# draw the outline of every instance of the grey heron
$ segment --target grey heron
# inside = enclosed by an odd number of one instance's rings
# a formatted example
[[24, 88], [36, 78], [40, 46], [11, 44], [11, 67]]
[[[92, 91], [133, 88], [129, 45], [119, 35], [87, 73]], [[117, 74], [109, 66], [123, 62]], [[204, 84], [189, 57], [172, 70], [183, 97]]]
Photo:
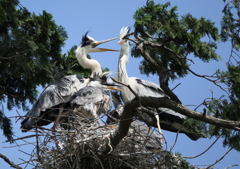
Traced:
[[118, 38], [114, 38], [102, 41], [97, 41], [87, 35], [89, 33], [87, 32], [82, 38], [82, 42], [80, 46], [75, 50], [76, 57], [80, 65], [84, 68], [91, 69], [92, 72], [91, 75], [92, 78], [94, 74], [102, 75], [102, 69], [100, 64], [97, 60], [93, 59], [88, 59], [87, 56], [88, 53], [100, 52], [113, 51], [119, 51], [117, 50], [102, 48], [95, 48], [99, 45], [116, 39]]
[[[44, 90], [41, 94], [38, 99], [33, 106], [31, 110], [29, 110], [25, 116], [26, 117], [21, 123], [21, 127], [23, 132], [31, 129], [41, 115], [43, 113], [47, 110], [59, 104], [68, 102], [72, 95], [80, 89], [86, 86], [89, 81], [89, 78], [87, 79], [82, 78], [80, 75], [70, 75], [68, 76], [64, 76], [58, 79], [55, 79], [55, 81], [47, 87]], [[106, 40], [102, 41], [97, 41], [87, 35], [88, 31], [87, 33], [83, 35], [81, 45], [77, 48], [76, 53], [76, 57], [82, 67], [91, 69], [92, 75], [96, 73], [97, 74], [102, 75], [102, 71], [101, 66], [96, 60], [87, 58], [87, 54], [93, 52], [116, 51], [118, 50], [99, 48], [94, 48], [99, 45], [110, 41], [116, 39], [116, 38]]]
[[[119, 40], [118, 42], [121, 46], [120, 54], [118, 62], [118, 72], [114, 78], [119, 81], [125, 84], [130, 86], [137, 95], [142, 96], [163, 97], [167, 97], [169, 98], [160, 87], [158, 84], [135, 77], [128, 77], [126, 66], [128, 64], [129, 58], [129, 43], [127, 39], [123, 39], [124, 36], [129, 33], [130, 29], [129, 27], [125, 27], [121, 29], [120, 34]], [[184, 122], [185, 118], [187, 117], [183, 115], [167, 108], [158, 108], [157, 111], [158, 112], [161, 123], [160, 124], [162, 129], [173, 132], [177, 132], [184, 133], [192, 140], [196, 140], [200, 138], [198, 134], [191, 131], [190, 131], [184, 127], [180, 128]], [[131, 91], [126, 87], [124, 87], [121, 92], [121, 96], [123, 100], [124, 103], [131, 100], [135, 97]]]
[[[65, 115], [69, 115], [70, 112], [73, 112], [79, 116], [83, 116], [82, 117], [91, 119], [92, 118], [96, 118], [102, 113], [106, 113], [109, 109], [111, 104], [110, 100], [111, 100], [109, 96], [108, 95], [104, 93], [104, 91], [111, 90], [117, 90], [119, 91], [121, 89], [116, 88], [117, 84], [115, 83], [111, 83], [107, 81], [107, 76], [108, 75], [104, 74], [102, 76], [94, 75], [95, 76], [89, 78], [87, 85], [76, 92], [75, 92], [67, 102], [58, 104], [41, 112], [39, 116], [34, 122], [32, 126], [29, 126], [28, 130], [34, 127], [35, 126], [40, 126], [47, 125], [54, 121], [56, 121], [58, 117], [61, 118], [67, 116]], [[61, 109], [61, 116], [59, 117], [59, 112]]]

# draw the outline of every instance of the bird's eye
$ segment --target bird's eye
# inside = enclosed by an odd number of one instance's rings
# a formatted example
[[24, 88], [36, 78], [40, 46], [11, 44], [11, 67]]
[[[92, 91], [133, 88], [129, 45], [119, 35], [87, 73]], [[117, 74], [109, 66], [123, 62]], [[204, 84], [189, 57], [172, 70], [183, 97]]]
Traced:
[[91, 45], [94, 49], [97, 45], [97, 43], [92, 42]]

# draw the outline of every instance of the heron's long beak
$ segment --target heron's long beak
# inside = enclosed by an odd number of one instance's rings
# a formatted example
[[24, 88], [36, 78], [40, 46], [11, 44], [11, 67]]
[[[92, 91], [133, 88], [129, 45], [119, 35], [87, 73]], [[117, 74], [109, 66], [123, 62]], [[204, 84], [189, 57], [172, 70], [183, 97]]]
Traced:
[[118, 50], [111, 49], [103, 48], [94, 48], [97, 49], [101, 52], [102, 50], [102, 52], [105, 51], [120, 51]]
[[122, 90], [111, 86], [107, 86], [108, 89], [113, 90], [121, 91]]
[[113, 40], [118, 39], [119, 38], [113, 38], [111, 39], [100, 41], [94, 42], [94, 48], [97, 50], [99, 51], [97, 52], [111, 51], [120, 51], [118, 50], [104, 48], [95, 48], [96, 47], [99, 45]]
[[96, 46], [95, 47], [99, 45], [113, 40], [117, 39], [119, 38], [114, 38], [106, 40], [95, 42], [94, 42]]

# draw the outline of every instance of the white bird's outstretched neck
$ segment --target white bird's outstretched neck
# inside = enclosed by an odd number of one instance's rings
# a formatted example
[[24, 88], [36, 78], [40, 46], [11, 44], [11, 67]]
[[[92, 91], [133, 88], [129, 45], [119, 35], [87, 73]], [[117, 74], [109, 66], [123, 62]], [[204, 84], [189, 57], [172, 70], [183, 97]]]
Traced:
[[87, 53], [86, 48], [83, 48], [79, 46], [76, 50], [75, 52], [76, 56], [77, 59], [79, 63], [83, 68], [87, 69], [91, 69], [92, 73], [91, 72], [91, 76], [92, 78], [94, 74], [102, 75], [102, 69], [100, 64], [97, 60], [93, 59], [88, 59], [87, 57]]
[[120, 38], [118, 42], [121, 46], [119, 59], [118, 62], [118, 71], [117, 80], [119, 80], [119, 81], [127, 84], [128, 80], [128, 76], [126, 68], [127, 63], [128, 65], [129, 57], [129, 42], [125, 39], [121, 39], [129, 32], [129, 28], [127, 27], [123, 27], [120, 32], [120, 37], [118, 38]]
[[95, 73], [96, 74], [101, 76], [102, 74], [102, 69], [100, 64], [97, 60], [93, 59], [88, 59], [87, 56], [88, 53], [102, 52], [109, 51], [119, 51], [117, 50], [102, 48], [96, 48], [96, 46], [113, 40], [117, 38], [115, 38], [102, 41], [97, 41], [87, 35], [89, 33], [87, 32], [82, 38], [82, 42], [79, 47], [75, 50], [76, 57], [79, 63], [82, 67], [87, 69], [91, 69], [92, 73], [91, 72], [91, 77], [93, 77]]

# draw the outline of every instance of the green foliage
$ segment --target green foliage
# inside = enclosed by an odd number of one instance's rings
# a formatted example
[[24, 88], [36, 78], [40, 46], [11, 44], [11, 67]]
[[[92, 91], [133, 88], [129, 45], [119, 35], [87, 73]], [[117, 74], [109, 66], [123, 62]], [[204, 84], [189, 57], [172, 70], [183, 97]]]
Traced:
[[[240, 119], [240, 91], [239, 87], [240, 81], [240, 68], [239, 64], [238, 66], [229, 65], [227, 71], [222, 71], [218, 70], [217, 72], [217, 76], [221, 77], [221, 81], [226, 84], [229, 92], [229, 96], [223, 96], [218, 99], [212, 101], [207, 105], [208, 109], [208, 114], [218, 118], [226, 120], [239, 121]], [[222, 145], [232, 147], [238, 151], [240, 151], [240, 146], [239, 142], [240, 136], [240, 132], [238, 131], [227, 129], [217, 127], [217, 126], [210, 125], [208, 126], [209, 136], [217, 136], [221, 135], [221, 136], [224, 140]]]
[[[239, 121], [240, 119], [240, 90], [239, 86], [240, 82], [240, 76], [239, 53], [238, 55], [240, 43], [239, 36], [239, 30], [240, 24], [239, 20], [240, 14], [240, 10], [239, 6], [240, 4], [240, 0], [235, 0], [231, 1], [227, 1], [226, 5], [222, 11], [224, 15], [222, 19], [221, 26], [221, 39], [223, 42], [230, 41], [232, 45], [231, 54], [229, 58], [227, 71], [217, 70], [216, 75], [222, 83], [228, 87], [226, 87], [228, 94], [212, 101], [207, 105], [208, 110], [208, 114], [218, 118], [226, 120]], [[207, 125], [210, 137], [216, 136], [220, 136], [224, 139], [223, 144], [224, 146], [233, 147], [235, 150], [240, 151], [240, 145], [239, 141], [240, 137], [240, 132], [234, 130], [226, 129], [211, 125]], [[226, 0], [223, 1], [226, 2]]]
[[[217, 47], [215, 41], [219, 39], [218, 30], [214, 25], [214, 23], [204, 18], [196, 19], [191, 14], [187, 14], [184, 16], [179, 17], [177, 13], [177, 7], [175, 6], [169, 9], [170, 3], [163, 4], [156, 4], [151, 0], [146, 2], [146, 6], [138, 9], [134, 15], [135, 23], [134, 25], [136, 34], [145, 40], [158, 44], [163, 45], [160, 47], [149, 47], [145, 49], [150, 55], [166, 73], [166, 76], [172, 79], [183, 77], [188, 73], [187, 69], [190, 65], [187, 61], [187, 56], [192, 53], [196, 57], [204, 62], [208, 62], [211, 60], [219, 60], [220, 57], [214, 52]], [[152, 68], [147, 61], [143, 60], [140, 67], [141, 73], [148, 74], [154, 74], [157, 72]], [[135, 57], [140, 57], [140, 54], [136, 48], [136, 44], [134, 44], [132, 51], [132, 55]], [[204, 37], [208, 37], [210, 40], [207, 42], [202, 41]]]
[[[16, 9], [12, 4], [1, 1], [1, 6], [6, 6], [1, 13], [5, 14], [1, 21], [2, 21], [0, 26], [2, 30], [0, 36], [0, 57], [1, 61], [0, 74], [0, 83], [3, 95], [1, 95], [1, 98], [7, 101], [7, 106], [10, 111], [16, 105], [19, 109], [21, 105], [25, 111], [26, 109], [26, 98], [28, 98], [30, 102], [33, 102], [36, 95], [36, 86], [40, 84], [43, 85], [49, 82], [52, 78], [48, 76], [52, 71], [52, 64], [61, 59], [61, 48], [64, 44], [64, 40], [68, 37], [62, 37], [61, 35], [64, 31], [61, 27], [59, 28], [52, 19], [52, 15], [44, 11], [41, 15], [30, 14], [25, 8]], [[6, 27], [5, 23], [10, 23]], [[9, 5], [12, 8], [8, 8]]]
[[[221, 38], [223, 42], [230, 40], [231, 41], [234, 48], [238, 50], [240, 48], [239, 29], [240, 25], [240, 21], [239, 19], [240, 15], [239, 8], [240, 0], [232, 0], [227, 3], [223, 10], [224, 15], [222, 19], [221, 25], [222, 27], [221, 34]], [[223, 1], [225, 2], [227, 0]]]
[[[51, 15], [45, 11], [38, 15], [28, 12], [28, 10], [20, 5], [18, 0], [1, 0], [0, 3], [0, 99], [1, 103], [6, 103], [8, 110], [12, 110], [14, 107], [21, 108], [25, 111], [28, 111], [27, 102], [34, 103], [37, 94], [39, 94], [36, 88], [40, 85], [44, 86], [53, 80], [52, 72], [56, 69], [70, 69], [76, 62], [77, 64], [70, 73], [77, 73], [84, 72], [85, 77], [89, 71], [85, 71], [77, 62], [74, 52], [74, 46], [67, 55], [62, 55], [61, 50], [67, 37], [67, 33], [62, 26], [57, 26]], [[2, 107], [0, 117], [0, 127], [3, 131], [4, 135], [9, 139], [13, 137], [12, 128], [10, 120], [6, 118], [3, 112], [3, 108]]]
[[[61, 54], [61, 50], [67, 37], [67, 33], [63, 27], [57, 25], [53, 19], [52, 15], [44, 11], [39, 16], [34, 13], [31, 13], [25, 8], [20, 5], [18, 0], [1, 0], [0, 3], [0, 100], [2, 104], [6, 101], [7, 109], [12, 111], [13, 107], [21, 108], [25, 111], [28, 111], [27, 102], [34, 103], [39, 92], [35, 89], [40, 85], [44, 87], [45, 85], [50, 83], [54, 80], [52, 73], [63, 70], [68, 70], [67, 74], [80, 74], [84, 77], [88, 77], [90, 74], [90, 70], [87, 70], [81, 67], [77, 61], [75, 54], [76, 46], [74, 46], [69, 50], [67, 54]], [[13, 137], [12, 129], [10, 120], [6, 118], [3, 112], [3, 107], [0, 113], [0, 129], [3, 129], [3, 134], [9, 139]]]
[[13, 141], [10, 141], [14, 138], [12, 137], [14, 133], [12, 131], [12, 124], [10, 119], [5, 116], [3, 112], [2, 113], [3, 107], [2, 110], [0, 108], [0, 129], [3, 130], [3, 135], [11, 142], [9, 143], [13, 143]]
[[206, 138], [208, 135], [208, 131], [206, 125], [207, 124], [201, 121], [190, 118], [187, 118], [184, 122], [184, 127], [185, 127], [190, 131], [193, 133], [197, 133], [200, 138]]
[[166, 150], [164, 157], [164, 166], [166, 166], [166, 168], [175, 169], [194, 169], [194, 167], [189, 164], [185, 159], [183, 159], [180, 153], [175, 153], [167, 152]]

